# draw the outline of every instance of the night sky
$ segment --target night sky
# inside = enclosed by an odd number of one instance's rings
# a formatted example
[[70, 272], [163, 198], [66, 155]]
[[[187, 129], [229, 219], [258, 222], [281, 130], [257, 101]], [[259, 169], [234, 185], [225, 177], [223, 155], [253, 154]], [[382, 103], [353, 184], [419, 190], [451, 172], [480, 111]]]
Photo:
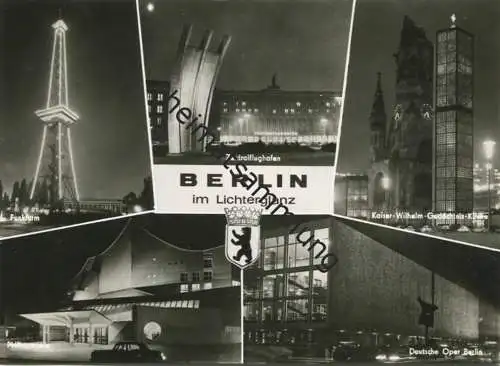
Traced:
[[147, 1], [141, 1], [141, 17], [147, 79], [160, 80], [170, 80], [182, 29], [185, 24], [193, 24], [192, 42], [199, 43], [206, 28], [214, 31], [212, 42], [214, 49], [225, 33], [233, 37], [222, 65], [218, 80], [217, 87], [223, 89], [248, 90], [258, 90], [266, 88], [271, 82], [272, 75], [277, 72], [277, 83], [285, 90], [313, 90], [338, 91], [342, 90], [345, 60], [352, 6], [351, 0], [301, 0], [272, 1], [236, 0], [227, 1], [183, 0], [153, 1], [156, 10], [149, 13], [146, 9]]
[[144, 92], [135, 1], [41, 1], [10, 0], [5, 15], [4, 47], [2, 47], [3, 71], [6, 93], [0, 94], [3, 104], [0, 126], [0, 177], [5, 188], [10, 191], [13, 181], [33, 178], [42, 135], [42, 122], [35, 116], [34, 111], [43, 107], [46, 103], [53, 36], [51, 24], [57, 20], [60, 12], [69, 28], [67, 35], [67, 48], [69, 104], [82, 117], [72, 129], [72, 133], [76, 172], [81, 198], [120, 198], [131, 191], [140, 192], [143, 184], [143, 178], [150, 174], [150, 164]]
[[[358, 0], [356, 9], [352, 39], [346, 99], [339, 149], [338, 171], [344, 173], [348, 172], [361, 173], [369, 167], [370, 162], [369, 139], [369, 116], [372, 106], [376, 83], [376, 74], [379, 70], [382, 74], [382, 84], [388, 118], [392, 117], [392, 108], [394, 97], [396, 65], [392, 55], [397, 52], [404, 15], [410, 16], [418, 26], [424, 27], [428, 39], [435, 43], [436, 31], [449, 27], [451, 14], [455, 13], [457, 17], [457, 25], [475, 35], [475, 121], [475, 161], [483, 162], [482, 143], [487, 137], [497, 141], [497, 152], [500, 145], [500, 132], [499, 113], [497, 105], [500, 94], [500, 25], [498, 21], [500, 14], [500, 2], [496, 0], [376, 0]], [[500, 153], [496, 153], [497, 166], [499, 166]]]

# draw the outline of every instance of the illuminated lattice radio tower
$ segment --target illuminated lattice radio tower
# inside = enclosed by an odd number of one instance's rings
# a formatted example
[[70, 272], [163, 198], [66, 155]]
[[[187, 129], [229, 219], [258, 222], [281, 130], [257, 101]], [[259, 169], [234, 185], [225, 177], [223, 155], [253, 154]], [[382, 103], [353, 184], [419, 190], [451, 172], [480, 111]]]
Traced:
[[32, 201], [38, 188], [43, 181], [47, 184], [51, 209], [61, 205], [66, 201], [70, 201], [76, 204], [79, 200], [79, 194], [76, 179], [71, 139], [71, 127], [80, 117], [70, 109], [68, 98], [67, 61], [66, 54], [66, 32], [68, 28], [64, 21], [60, 19], [52, 25], [54, 36], [46, 107], [35, 112], [43, 123], [43, 135], [32, 189], [29, 197]]

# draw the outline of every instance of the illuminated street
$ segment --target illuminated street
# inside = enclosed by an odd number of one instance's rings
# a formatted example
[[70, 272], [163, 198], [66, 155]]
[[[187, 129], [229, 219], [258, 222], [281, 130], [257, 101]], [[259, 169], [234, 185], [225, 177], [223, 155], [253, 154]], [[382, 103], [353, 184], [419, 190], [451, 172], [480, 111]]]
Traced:
[[[336, 362], [316, 361], [312, 360], [308, 361], [304, 360], [297, 361], [281, 362], [268, 363], [264, 362], [245, 362], [244, 365], [251, 365], [284, 366], [302, 364], [329, 364], [343, 366], [356, 366], [376, 364], [404, 365], [409, 364], [421, 365], [422, 366], [440, 364], [457, 364], [465, 366], [469, 366], [481, 364], [485, 364], [485, 362], [457, 361], [447, 360], [449, 361], [418, 361], [396, 362], [385, 363], [379, 362]], [[74, 366], [91, 364], [90, 362], [86, 363], [57, 363], [34, 361], [33, 362], [27, 361], [6, 361], [0, 360], [0, 364], [5, 365], [17, 365], [21, 364], [40, 365], [55, 365], [60, 366], [69, 365]], [[224, 364], [227, 365], [240, 365], [240, 363], [214, 362], [193, 361], [191, 362], [175, 362], [175, 364], [202, 364], [207, 366]], [[166, 362], [148, 363], [149, 364], [174, 364], [167, 361]], [[144, 365], [144, 363], [131, 363], [127, 365]], [[486, 364], [497, 365], [500, 363], [487, 363]], [[91, 363], [94, 365], [101, 365], [96, 363]]]

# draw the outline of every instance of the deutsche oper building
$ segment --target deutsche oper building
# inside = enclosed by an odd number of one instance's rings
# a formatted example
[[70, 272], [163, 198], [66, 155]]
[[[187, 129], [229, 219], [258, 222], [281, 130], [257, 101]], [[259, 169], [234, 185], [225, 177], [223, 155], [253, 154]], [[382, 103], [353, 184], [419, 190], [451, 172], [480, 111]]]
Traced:
[[270, 353], [273, 345], [291, 350], [294, 354], [324, 356], [324, 350], [343, 341], [352, 341], [366, 347], [392, 345], [424, 344], [425, 327], [418, 324], [421, 310], [418, 298], [439, 308], [434, 314], [434, 327], [429, 330], [429, 336], [436, 340], [451, 341], [476, 341], [497, 340], [500, 333], [500, 299], [493, 284], [497, 282], [499, 274], [497, 268], [498, 255], [490, 251], [410, 234], [332, 217], [315, 217], [297, 227], [302, 242], [311, 237], [321, 240], [339, 260], [326, 274], [318, 271], [315, 247], [310, 252], [297, 239], [297, 232], [290, 234], [290, 230], [305, 218], [264, 218], [262, 224], [261, 252], [257, 263], [245, 271], [244, 326], [245, 358], [266, 348]]

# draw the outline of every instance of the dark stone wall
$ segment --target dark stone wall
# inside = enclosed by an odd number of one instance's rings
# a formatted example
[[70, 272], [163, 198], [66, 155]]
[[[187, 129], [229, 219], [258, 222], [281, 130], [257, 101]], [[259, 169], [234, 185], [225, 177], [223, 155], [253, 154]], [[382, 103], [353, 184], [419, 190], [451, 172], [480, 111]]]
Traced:
[[[329, 273], [329, 322], [333, 328], [351, 331], [369, 331], [383, 333], [387, 332], [411, 336], [424, 336], [424, 327], [417, 324], [421, 308], [416, 299], [420, 296], [424, 301], [431, 302], [432, 296], [432, 274], [429, 270], [340, 222], [335, 220], [333, 224], [334, 235], [331, 250], [340, 258], [337, 264]], [[429, 334], [437, 336], [455, 336], [463, 338], [478, 338], [480, 316], [478, 298], [461, 287], [435, 275], [435, 290], [434, 295], [435, 303], [439, 308], [435, 316], [435, 327]]]

